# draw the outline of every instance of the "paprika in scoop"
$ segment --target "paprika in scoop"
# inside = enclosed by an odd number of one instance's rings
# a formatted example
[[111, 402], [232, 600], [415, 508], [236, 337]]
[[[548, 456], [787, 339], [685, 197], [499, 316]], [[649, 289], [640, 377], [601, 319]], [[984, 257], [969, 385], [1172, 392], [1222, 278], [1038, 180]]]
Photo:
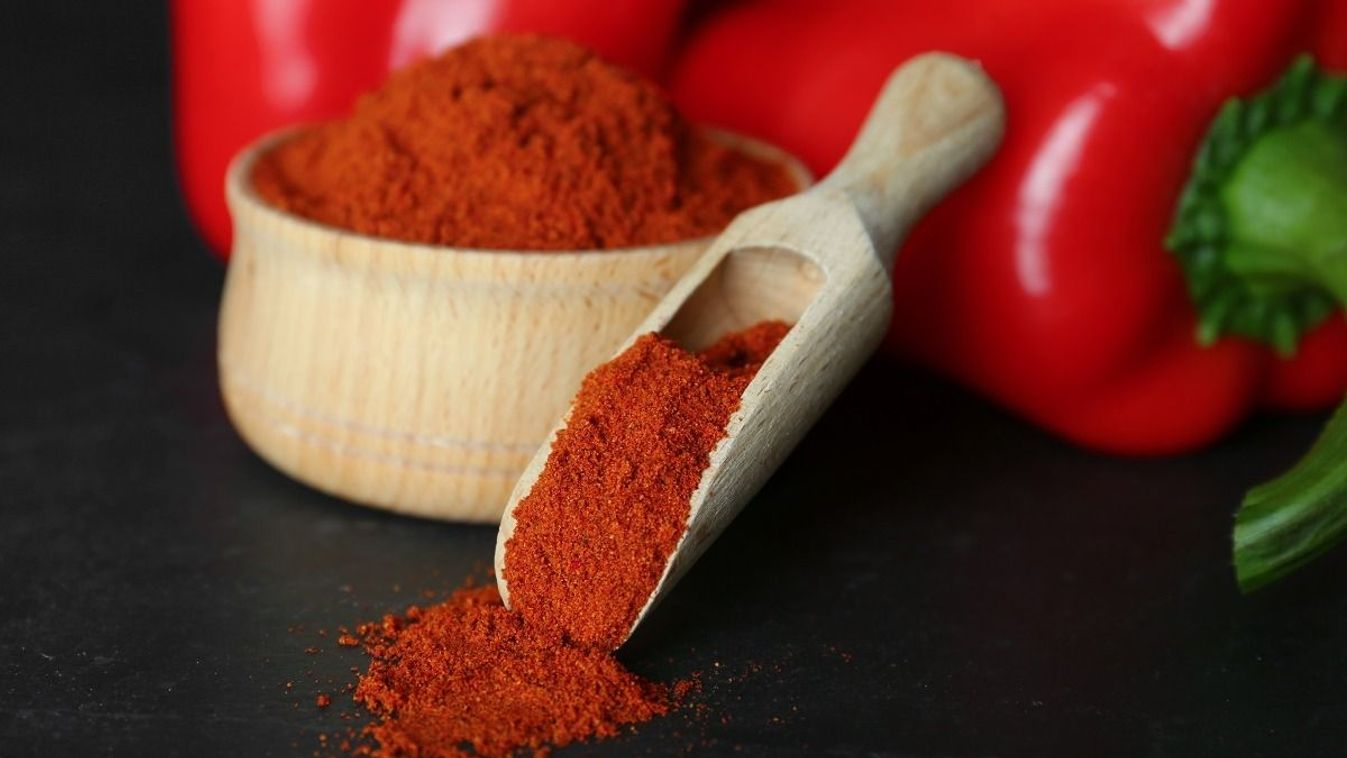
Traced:
[[631, 347], [587, 376], [572, 406], [564, 428], [558, 432], [541, 475], [514, 510], [515, 528], [507, 543], [504, 577], [508, 582], [511, 606], [531, 623], [555, 630], [581, 645], [615, 650], [625, 639], [656, 586], [687, 527], [692, 498], [746, 386], [789, 329], [785, 322], [769, 321], [724, 337], [695, 355], [654, 334], [642, 336]]

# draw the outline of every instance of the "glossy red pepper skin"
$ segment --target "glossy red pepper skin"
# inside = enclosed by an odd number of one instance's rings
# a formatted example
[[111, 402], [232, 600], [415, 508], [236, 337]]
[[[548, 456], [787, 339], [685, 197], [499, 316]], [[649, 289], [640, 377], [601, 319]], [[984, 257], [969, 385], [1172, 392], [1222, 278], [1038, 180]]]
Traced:
[[289, 0], [271, 3], [242, 0], [175, 0], [171, 9], [175, 142], [181, 185], [191, 214], [212, 250], [227, 258], [230, 242], [230, 223], [223, 196], [224, 172], [235, 153], [258, 136], [284, 125], [326, 119], [347, 112], [358, 95], [377, 87], [391, 70], [480, 33], [503, 31], [542, 33], [571, 38], [611, 59], [654, 77], [663, 72], [685, 0], [644, 0], [634, 3], [613, 3], [608, 0]]
[[937, 4], [854, 0], [824, 4], [785, 0], [740, 6], [714, 16], [694, 33], [675, 68], [671, 91], [689, 116], [758, 134], [800, 154], [820, 174], [839, 159], [886, 73], [907, 57], [932, 48], [977, 58], [1004, 90], [1009, 120], [1003, 147], [988, 166], [919, 225], [897, 259], [891, 349], [947, 374], [1066, 438], [1103, 451], [1142, 454], [1179, 452], [1202, 446], [1234, 427], [1257, 405], [1311, 410], [1337, 404], [1347, 386], [1347, 327], [1337, 315], [1305, 337], [1294, 359], [1284, 360], [1262, 345], [1231, 337], [1205, 348], [1195, 341], [1195, 315], [1180, 267], [1162, 244], [1206, 126], [1227, 97], [1252, 93], [1276, 79], [1299, 51], [1310, 50], [1331, 67], [1343, 65], [1347, 19], [1340, 0], [1327, 3], [1220, 0], [1006, 3], [1002, 0], [959, 0]]

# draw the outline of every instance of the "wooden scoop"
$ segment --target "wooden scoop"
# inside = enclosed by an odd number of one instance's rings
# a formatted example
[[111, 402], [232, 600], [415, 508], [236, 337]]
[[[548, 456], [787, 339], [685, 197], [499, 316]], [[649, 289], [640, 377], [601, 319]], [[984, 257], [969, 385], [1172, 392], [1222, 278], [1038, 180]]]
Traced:
[[[984, 163], [993, 151], [1003, 130], [1003, 106], [997, 88], [978, 66], [951, 55], [935, 53], [915, 57], [892, 74], [846, 157], [825, 180], [806, 192], [741, 213], [648, 317], [622, 349], [642, 335], [656, 331], [695, 352], [729, 332], [774, 318], [794, 325], [748, 386], [693, 495], [687, 528], [633, 628], [680, 578], [758, 490], [877, 347], [889, 323], [892, 308], [889, 272], [900, 240], [922, 213]], [[506, 545], [514, 530], [514, 508], [530, 492], [543, 469], [563, 420], [526, 468], [509, 498], [498, 535], [494, 560], [499, 590], [507, 605], [511, 602], [505, 575]]]

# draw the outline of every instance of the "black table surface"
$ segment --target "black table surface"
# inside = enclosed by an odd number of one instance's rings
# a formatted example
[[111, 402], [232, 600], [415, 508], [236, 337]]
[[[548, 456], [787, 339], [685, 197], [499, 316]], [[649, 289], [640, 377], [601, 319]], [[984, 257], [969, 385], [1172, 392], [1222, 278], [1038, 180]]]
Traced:
[[[1347, 745], [1347, 557], [1339, 552], [1279, 588], [1245, 599], [1234, 588], [1227, 550], [1232, 511], [1246, 488], [1283, 470], [1310, 442], [1323, 418], [1258, 418], [1206, 453], [1166, 459], [1120, 460], [1075, 450], [939, 379], [881, 358], [868, 367], [764, 490], [639, 633], [622, 657], [634, 670], [663, 681], [703, 671], [700, 704], [614, 740], [568, 748], [560, 755], [1297, 755], [1342, 755]], [[357, 720], [344, 688], [364, 653], [335, 647], [332, 632], [451, 588], [490, 560], [495, 529], [406, 519], [331, 499], [284, 477], [249, 451], [231, 429], [217, 395], [214, 329], [223, 268], [209, 258], [184, 217], [171, 170], [165, 19], [159, 3], [38, 3], [0, 31], [0, 488], [0, 755], [308, 755]], [[326, 712], [313, 705], [318, 691], [336, 696]]]

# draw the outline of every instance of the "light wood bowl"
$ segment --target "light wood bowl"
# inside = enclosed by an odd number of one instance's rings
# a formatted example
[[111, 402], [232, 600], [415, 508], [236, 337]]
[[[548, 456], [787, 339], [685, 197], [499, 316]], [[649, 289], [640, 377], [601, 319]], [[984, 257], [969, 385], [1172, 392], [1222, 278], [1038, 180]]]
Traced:
[[[294, 478], [350, 501], [436, 519], [498, 523], [516, 480], [568, 406], [585, 373], [612, 354], [707, 247], [711, 238], [641, 248], [572, 252], [491, 251], [406, 243], [371, 237], [316, 223], [268, 206], [253, 191], [249, 179], [254, 159], [284, 135], [261, 138], [235, 158], [226, 177], [226, 193], [234, 224], [234, 243], [221, 305], [218, 354], [222, 394], [229, 416], [245, 441], [262, 457]], [[812, 179], [799, 161], [772, 146], [723, 133], [720, 138], [749, 153], [782, 163], [805, 188]]]

